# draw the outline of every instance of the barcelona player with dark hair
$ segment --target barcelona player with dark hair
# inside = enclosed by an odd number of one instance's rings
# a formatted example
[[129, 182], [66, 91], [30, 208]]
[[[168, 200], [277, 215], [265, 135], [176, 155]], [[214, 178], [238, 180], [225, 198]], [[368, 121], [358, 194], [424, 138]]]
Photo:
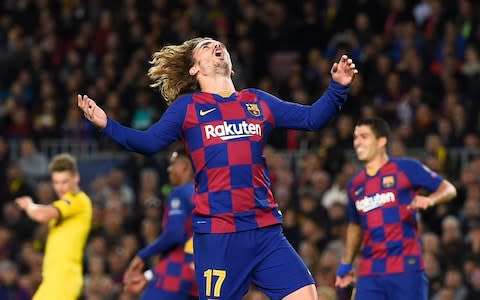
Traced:
[[85, 116], [111, 138], [129, 150], [150, 154], [160, 151], [174, 141], [182, 140], [194, 165], [195, 179], [193, 222], [194, 263], [200, 299], [242, 299], [252, 283], [272, 299], [291, 299], [312, 300], [317, 299], [314, 281], [306, 266], [283, 235], [281, 225], [282, 217], [270, 188], [270, 181], [263, 152], [263, 148], [271, 131], [276, 127], [304, 130], [317, 130], [323, 127], [337, 112], [347, 99], [348, 87], [357, 71], [351, 59], [344, 55], [331, 68], [332, 80], [322, 97], [312, 105], [302, 105], [281, 100], [261, 90], [251, 88], [236, 91], [232, 79], [232, 65], [229, 53], [221, 42], [208, 38], [195, 38], [178, 45], [166, 46], [153, 54], [152, 65], [148, 73], [153, 82], [152, 86], [159, 88], [169, 106], [159, 121], [143, 132], [123, 126], [111, 118], [88, 96], [78, 96], [78, 104]]
[[[163, 219], [163, 232], [153, 243], [140, 250], [132, 260], [124, 276], [126, 290], [136, 293], [143, 291], [141, 300], [154, 300], [159, 299], [170, 300], [190, 300], [197, 299], [198, 292], [195, 282], [195, 275], [191, 265], [193, 261], [193, 256], [185, 251], [186, 244], [192, 236], [192, 221], [191, 214], [194, 207], [192, 197], [194, 189], [193, 178], [193, 172], [189, 158], [184, 151], [177, 150], [172, 153], [168, 170], [170, 183], [173, 187], [167, 198]], [[154, 268], [146, 271], [144, 276], [143, 267], [153, 255], [160, 255], [160, 260]]]
[[[354, 131], [354, 147], [357, 157], [364, 166], [350, 181], [347, 187], [349, 199], [349, 223], [346, 236], [346, 243], [342, 262], [337, 271], [336, 286], [342, 288], [351, 284], [353, 280], [352, 264], [363, 243], [358, 270], [358, 280], [356, 284], [355, 299], [359, 300], [374, 299], [384, 300], [405, 299], [428, 299], [428, 281], [424, 272], [421, 246], [417, 226], [417, 212], [448, 201], [456, 197], [456, 189], [452, 184], [415, 159], [391, 157], [386, 153], [390, 134], [389, 126], [383, 119], [373, 118], [359, 120]], [[419, 193], [419, 189], [425, 189], [430, 193], [424, 196]]]

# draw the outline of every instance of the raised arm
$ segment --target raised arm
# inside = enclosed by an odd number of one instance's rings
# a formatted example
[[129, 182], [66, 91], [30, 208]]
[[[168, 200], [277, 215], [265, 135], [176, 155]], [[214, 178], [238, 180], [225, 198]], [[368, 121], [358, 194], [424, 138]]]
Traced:
[[356, 73], [358, 73], [354, 63], [344, 54], [339, 62], [334, 64], [331, 69], [332, 81], [323, 95], [312, 105], [301, 105], [297, 103], [287, 102], [267, 93], [257, 90], [255, 91], [267, 104], [273, 115], [276, 128], [277, 127], [306, 130], [317, 130], [325, 126], [338, 111], [345, 102], [349, 91], [348, 86], [352, 81]]
[[155, 123], [148, 129], [143, 131], [127, 127], [108, 117], [104, 111], [96, 104], [94, 100], [85, 95], [84, 96], [78, 95], [78, 106], [83, 111], [86, 118], [96, 126], [104, 133], [116, 142], [124, 147], [128, 150], [150, 155], [160, 151], [176, 140], [180, 139], [181, 133], [181, 129], [185, 115], [185, 107], [180, 100], [176, 100], [165, 112], [160, 120]]
[[15, 201], [18, 206], [25, 211], [28, 216], [33, 220], [40, 223], [47, 223], [51, 220], [59, 217], [60, 215], [58, 209], [51, 205], [42, 205], [33, 203], [32, 197], [27, 196], [23, 196], [16, 199]]

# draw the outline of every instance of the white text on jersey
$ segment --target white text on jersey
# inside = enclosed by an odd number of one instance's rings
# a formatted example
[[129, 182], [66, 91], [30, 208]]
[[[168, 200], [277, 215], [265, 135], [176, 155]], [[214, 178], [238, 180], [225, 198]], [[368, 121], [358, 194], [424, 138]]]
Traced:
[[259, 124], [249, 123], [243, 121], [240, 123], [229, 123], [225, 121], [222, 124], [214, 126], [209, 124], [204, 127], [206, 139], [209, 139], [215, 137], [219, 137], [223, 140], [227, 140], [245, 137], [256, 135], [261, 136], [262, 134], [261, 126]]
[[395, 194], [392, 192], [388, 192], [384, 193], [376, 193], [375, 195], [371, 196], [366, 196], [362, 199], [355, 202], [356, 207], [358, 211], [367, 212], [374, 209], [384, 205], [384, 204], [395, 201]]

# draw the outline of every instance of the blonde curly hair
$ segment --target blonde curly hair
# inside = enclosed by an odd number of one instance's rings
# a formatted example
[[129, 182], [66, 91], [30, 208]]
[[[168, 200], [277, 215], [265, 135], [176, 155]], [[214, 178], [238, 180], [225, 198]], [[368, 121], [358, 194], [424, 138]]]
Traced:
[[169, 45], [154, 53], [150, 62], [151, 66], [148, 71], [148, 75], [153, 82], [150, 86], [154, 88], [158, 88], [169, 106], [180, 94], [191, 93], [199, 90], [199, 86], [195, 77], [189, 74], [189, 69], [194, 65], [193, 56], [193, 51], [199, 43], [209, 38], [193, 38], [180, 45]]

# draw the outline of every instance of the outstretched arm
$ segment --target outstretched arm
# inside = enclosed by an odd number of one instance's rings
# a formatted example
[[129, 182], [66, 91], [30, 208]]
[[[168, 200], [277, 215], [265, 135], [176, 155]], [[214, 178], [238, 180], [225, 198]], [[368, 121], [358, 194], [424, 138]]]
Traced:
[[143, 275], [143, 270], [145, 263], [151, 256], [164, 253], [170, 249], [185, 243], [186, 237], [184, 230], [186, 219], [186, 214], [175, 214], [171, 215], [169, 214], [165, 230], [153, 243], [140, 250], [132, 260], [124, 274], [123, 280], [126, 290], [131, 292], [138, 293], [145, 287], [147, 280]]
[[148, 129], [144, 131], [138, 130], [124, 126], [114, 120], [109, 118], [103, 110], [96, 104], [94, 100], [85, 95], [84, 96], [78, 95], [77, 100], [79, 108], [84, 112], [85, 117], [104, 132], [108, 136], [128, 150], [142, 153], [147, 155], [156, 153], [166, 147], [174, 141], [179, 139], [181, 129], [185, 115], [185, 106], [180, 103], [182, 101], [177, 100], [172, 104], [162, 116], [162, 118]]
[[162, 234], [152, 243], [139, 251], [131, 262], [124, 275], [124, 282], [127, 286], [137, 277], [138, 273], [142, 271], [144, 264], [151, 256], [166, 253], [171, 249], [182, 245], [186, 242], [187, 238], [185, 231], [185, 226], [187, 219], [191, 212], [190, 206], [184, 204], [191, 200], [185, 198], [175, 188], [170, 194], [168, 198], [168, 213], [164, 230]]
[[273, 115], [275, 126], [294, 129], [309, 130], [317, 130], [323, 127], [337, 112], [346, 100], [349, 91], [348, 86], [352, 81], [356, 73], [358, 73], [354, 63], [344, 54], [339, 62], [335, 63], [331, 68], [332, 81], [323, 95], [312, 105], [302, 105], [295, 103], [283, 101], [274, 96], [262, 91], [256, 90], [260, 98], [266, 102]]
[[151, 244], [139, 251], [137, 255], [140, 258], [144, 261], [149, 259], [152, 255], [160, 254], [174, 247], [184, 244], [187, 238], [184, 229], [186, 219], [186, 215], [177, 215], [173, 216], [169, 216], [168, 223], [163, 233]]
[[25, 211], [28, 216], [33, 220], [37, 222], [43, 223], [47, 223], [51, 220], [60, 217], [60, 213], [59, 213], [58, 209], [51, 205], [41, 205], [33, 203], [32, 197], [27, 196], [16, 198], [15, 202], [21, 209]]

